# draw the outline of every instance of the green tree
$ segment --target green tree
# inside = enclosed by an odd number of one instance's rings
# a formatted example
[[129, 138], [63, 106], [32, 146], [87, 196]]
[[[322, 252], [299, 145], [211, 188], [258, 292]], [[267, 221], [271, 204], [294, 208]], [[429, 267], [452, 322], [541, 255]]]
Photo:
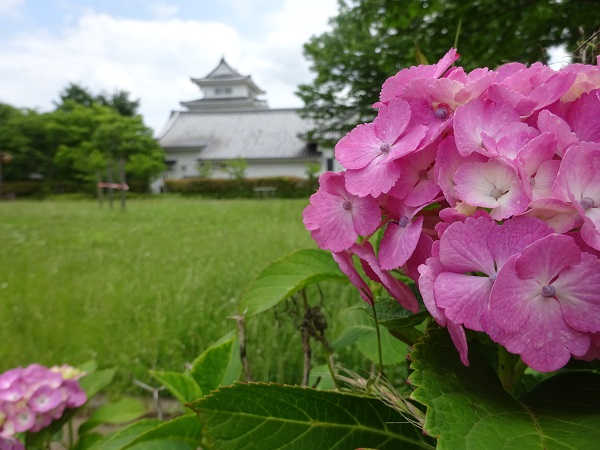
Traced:
[[4, 179], [8, 181], [24, 180], [41, 176], [48, 172], [53, 156], [53, 152], [47, 137], [44, 116], [33, 110], [27, 109], [19, 109], [6, 104], [0, 104], [0, 152], [11, 154], [11, 162], [3, 167]]
[[111, 94], [103, 93], [99, 94], [96, 98], [101, 105], [108, 106], [123, 116], [132, 117], [138, 115], [138, 111], [140, 104], [140, 100], [138, 99], [134, 100], [130, 99], [130, 93], [123, 90], [116, 90]]
[[148, 184], [152, 177], [164, 169], [164, 155], [156, 140], [152, 136], [152, 131], [144, 125], [141, 116], [128, 117], [121, 115], [111, 108], [95, 103], [88, 107], [76, 104], [68, 111], [57, 110], [52, 114], [53, 132], [66, 137], [59, 143], [55, 161], [64, 177], [82, 181], [95, 180], [97, 171], [105, 169], [108, 161], [116, 161], [122, 158], [127, 161], [126, 169], [128, 173], [139, 185]]
[[95, 96], [87, 87], [71, 82], [63, 89], [59, 95], [60, 101], [54, 103], [58, 110], [68, 110], [72, 109], [74, 104], [90, 107], [96, 104], [103, 106], [107, 106], [124, 116], [131, 117], [138, 115], [138, 111], [140, 104], [140, 99], [132, 100], [129, 92], [122, 90], [116, 90], [112, 93], [103, 92]]
[[471, 2], [460, 0], [339, 0], [339, 14], [330, 21], [332, 30], [312, 38], [303, 48], [315, 77], [312, 83], [299, 86], [298, 94], [304, 103], [303, 115], [315, 119], [319, 127], [347, 130], [356, 123], [371, 120], [375, 113], [371, 105], [377, 101], [383, 82], [403, 68], [415, 65], [417, 60], [415, 51], [420, 48], [431, 62], [436, 61], [458, 41], [457, 49], [462, 56], [458, 63], [467, 70], [485, 66], [493, 68], [507, 61], [517, 61], [528, 63], [548, 61], [548, 48], [555, 45], [563, 45], [575, 51], [577, 42], [590, 35], [600, 26], [594, 12], [597, 0], [478, 0]]
[[245, 178], [248, 165], [247, 161], [243, 158], [239, 157], [238, 158], [231, 160], [225, 162], [223, 169], [226, 173], [228, 173], [231, 178], [237, 181], [241, 181]]

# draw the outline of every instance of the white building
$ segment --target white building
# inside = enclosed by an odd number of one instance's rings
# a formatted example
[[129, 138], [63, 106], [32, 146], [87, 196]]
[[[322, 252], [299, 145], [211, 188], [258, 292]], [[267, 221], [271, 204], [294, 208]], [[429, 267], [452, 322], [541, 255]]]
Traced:
[[246, 176], [250, 178], [257, 177], [284, 176], [307, 177], [307, 168], [310, 163], [320, 163], [322, 170], [334, 170], [333, 149], [321, 149], [314, 143], [305, 141], [308, 132], [314, 128], [313, 121], [299, 117], [296, 109], [270, 109], [265, 101], [259, 97], [266, 93], [258, 87], [249, 76], [242, 76], [222, 58], [217, 67], [205, 77], [190, 79], [202, 89], [204, 96], [196, 100], [180, 102], [188, 111], [173, 111], [167, 124], [158, 138], [160, 144], [165, 151], [168, 170], [164, 173], [164, 177], [153, 184], [153, 190], [158, 191], [164, 183], [164, 179], [177, 179], [199, 176], [198, 167], [206, 163], [217, 168], [212, 177], [226, 177], [225, 172], [217, 170], [225, 162], [241, 158], [247, 162]]

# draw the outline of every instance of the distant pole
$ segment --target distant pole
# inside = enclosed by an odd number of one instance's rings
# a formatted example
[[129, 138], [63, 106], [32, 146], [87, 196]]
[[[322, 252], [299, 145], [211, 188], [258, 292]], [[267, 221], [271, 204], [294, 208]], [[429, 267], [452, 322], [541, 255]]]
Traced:
[[125, 162], [124, 158], [120, 158], [119, 161], [119, 175], [121, 187], [120, 188], [120, 189], [121, 210], [125, 212], [126, 203], [126, 199], [125, 186], [126, 182], [125, 177]]
[[103, 192], [103, 188], [101, 185], [102, 181], [103, 182], [101, 174], [101, 171], [97, 171], [96, 175], [97, 181], [97, 193], [98, 197], [99, 205], [102, 209], [103, 205], [104, 198]]
[[[112, 186], [113, 182], [113, 162], [110, 158], [107, 162], [107, 181], [109, 186]], [[113, 210], [113, 202], [114, 198], [113, 189], [109, 187], [108, 191], [109, 197], [109, 201], [110, 209]]]

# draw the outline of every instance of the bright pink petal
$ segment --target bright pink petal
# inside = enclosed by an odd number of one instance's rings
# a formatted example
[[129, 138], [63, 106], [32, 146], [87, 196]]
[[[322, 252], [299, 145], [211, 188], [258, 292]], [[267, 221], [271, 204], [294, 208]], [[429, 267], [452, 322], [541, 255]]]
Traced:
[[394, 144], [406, 129], [411, 117], [411, 112], [409, 104], [404, 100], [400, 98], [391, 99], [387, 106], [382, 107], [379, 111], [373, 123], [375, 135], [382, 141], [390, 145]]
[[387, 193], [393, 186], [401, 174], [401, 166], [398, 160], [387, 162], [380, 162], [373, 160], [369, 165], [361, 169], [355, 170], [348, 170], [346, 173], [346, 186], [349, 192], [360, 197], [370, 196], [377, 197], [383, 193]]
[[420, 237], [423, 224], [423, 216], [418, 216], [412, 220], [406, 217], [407, 222], [403, 227], [395, 222], [389, 223], [380, 244], [379, 257], [379, 261], [382, 269], [387, 270], [395, 269], [405, 264], [412, 255], [415, 250]]
[[454, 177], [458, 168], [465, 163], [476, 162], [484, 162], [488, 159], [479, 153], [473, 153], [466, 158], [461, 155], [456, 148], [455, 141], [453, 136], [449, 136], [439, 144], [436, 159], [434, 170], [434, 179], [441, 189], [448, 203], [453, 207], [460, 200], [455, 190], [455, 182]]
[[567, 114], [566, 121], [577, 137], [580, 141], [591, 142], [600, 142], [600, 122], [597, 117], [600, 110], [600, 90], [596, 90], [581, 95], [578, 99], [574, 101]]
[[515, 265], [515, 270], [518, 277], [522, 280], [535, 280], [541, 285], [548, 284], [566, 267], [579, 264], [581, 260], [581, 252], [571, 237], [564, 235], [553, 234], [538, 240], [523, 250]]
[[399, 96], [403, 93], [404, 87], [411, 81], [416, 78], [439, 78], [459, 57], [455, 49], [450, 49], [436, 65], [425, 65], [415, 66], [402, 70], [394, 76], [389, 78], [383, 85], [380, 97], [380, 102], [388, 102], [392, 99]]
[[411, 311], [416, 313], [419, 309], [418, 303], [414, 295], [408, 286], [396, 278], [388, 272], [381, 269], [370, 242], [367, 242], [362, 245], [356, 244], [350, 250], [360, 258], [367, 275], [373, 277], [374, 281], [381, 283], [385, 288], [402, 306]]
[[358, 290], [362, 298], [368, 303], [372, 303], [373, 295], [369, 287], [359, 274], [354, 265], [352, 260], [352, 256], [347, 250], [342, 252], [332, 252], [333, 259], [337, 262], [342, 272], [349, 278], [351, 282]]
[[492, 220], [484, 218], [473, 219], [468, 217], [464, 222], [456, 222], [449, 226], [444, 233], [440, 242], [440, 259], [446, 270], [459, 273], [472, 272], [480, 272], [490, 275], [494, 274], [496, 270], [493, 258], [487, 245], [489, 233], [497, 226]]
[[374, 125], [371, 123], [359, 125], [341, 139], [335, 146], [335, 157], [345, 169], [359, 169], [365, 167], [375, 158], [383, 154], [381, 149], [384, 142], [375, 135]]
[[434, 283], [439, 274], [443, 272], [444, 268], [438, 257], [430, 257], [423, 265], [419, 266], [418, 270], [421, 275], [418, 282], [420, 292], [425, 306], [436, 321], [441, 326], [446, 326], [446, 317], [442, 308], [438, 306], [435, 300]]
[[524, 327], [528, 322], [532, 313], [531, 308], [535, 301], [543, 300], [540, 286], [536, 279], [532, 278], [526, 279], [519, 277], [516, 268], [516, 264], [519, 254], [515, 254], [506, 261], [499, 272], [491, 291], [489, 303], [490, 313], [495, 323], [505, 332], [514, 332]]
[[306, 227], [310, 231], [313, 238], [321, 248], [336, 252], [348, 249], [356, 240], [359, 235], [367, 235], [373, 233], [379, 225], [380, 215], [378, 203], [374, 198], [366, 196], [361, 198], [352, 195], [345, 191], [344, 182], [345, 173], [327, 173], [322, 175], [320, 179], [320, 189], [310, 197], [310, 205], [306, 207], [303, 213], [303, 220]]
[[590, 339], [589, 335], [577, 331], [568, 326], [562, 319], [562, 315], [558, 303], [535, 302], [530, 315], [538, 320], [532, 320], [516, 333], [506, 333], [502, 342], [509, 352], [520, 354], [523, 361], [532, 369], [542, 372], [552, 372], [564, 367], [572, 355], [583, 355], [588, 351], [590, 344]]
[[537, 218], [543, 221], [551, 227], [558, 233], [564, 233], [580, 226], [582, 221], [579, 217], [577, 210], [570, 204], [555, 198], [541, 198], [531, 202], [527, 211], [522, 215], [524, 216]]
[[584, 332], [600, 332], [600, 259], [590, 254], [583, 252], [581, 264], [571, 266], [564, 269], [552, 284], [556, 290], [556, 297], [560, 300], [561, 308], [565, 320], [571, 327]]
[[573, 144], [578, 142], [576, 135], [571, 130], [568, 124], [564, 120], [548, 111], [549, 110], [541, 110], [538, 116], [537, 124], [538, 130], [542, 133], [549, 132], [555, 134], [557, 141], [557, 146], [556, 153], [562, 157], [565, 151]]
[[401, 160], [401, 169], [402, 175], [388, 194], [401, 199], [410, 206], [417, 207], [428, 203], [437, 197], [441, 190], [434, 179], [434, 165], [437, 147], [433, 145], [407, 156]]
[[501, 268], [505, 262], [509, 258], [513, 255], [521, 252], [528, 246], [540, 239], [553, 233], [554, 230], [541, 220], [523, 217], [509, 219], [504, 222], [502, 226], [496, 227], [490, 232], [488, 239], [488, 246], [495, 261], [497, 270]]
[[432, 255], [432, 250], [433, 242], [432, 238], [421, 232], [417, 246], [411, 257], [408, 260], [403, 268], [403, 272], [410, 278], [417, 282], [419, 278], [419, 273], [418, 269], [420, 265], [425, 263]]
[[556, 194], [553, 188], [554, 183], [560, 167], [560, 161], [556, 160], [548, 160], [541, 163], [533, 179], [533, 185], [532, 196], [533, 200], [551, 197], [555, 197]]
[[493, 159], [483, 163], [475, 163], [463, 164], [457, 171], [454, 178], [456, 184], [455, 189], [460, 199], [472, 205], [491, 209], [490, 216], [496, 220], [500, 220], [525, 211], [529, 201], [516, 169], [507, 162], [497, 159]]
[[462, 324], [466, 327], [478, 331], [483, 331], [481, 320], [482, 315], [487, 314], [488, 303], [493, 281], [490, 277], [467, 275], [451, 272], [442, 272], [436, 279], [434, 285], [435, 298], [437, 305], [443, 309], [446, 317], [451, 321], [457, 324]]
[[454, 128], [456, 144], [458, 150], [462, 156], [467, 156], [474, 152], [479, 152], [488, 156], [489, 150], [485, 148], [482, 139], [482, 133], [497, 141], [504, 137], [529, 128], [526, 124], [522, 123], [518, 113], [506, 103], [499, 104], [489, 101], [475, 99], [456, 110], [454, 118]]
[[448, 321], [447, 326], [451, 339], [457, 350], [458, 350], [461, 361], [465, 366], [469, 366], [468, 353], [468, 346], [465, 332], [463, 326], [456, 324], [452, 322]]

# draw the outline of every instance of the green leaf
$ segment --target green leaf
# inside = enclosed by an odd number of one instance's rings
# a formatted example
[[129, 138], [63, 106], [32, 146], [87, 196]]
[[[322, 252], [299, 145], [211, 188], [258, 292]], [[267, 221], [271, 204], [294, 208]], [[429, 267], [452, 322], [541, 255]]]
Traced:
[[223, 382], [227, 374], [231, 358], [235, 340], [235, 335], [228, 340], [210, 347], [206, 350], [193, 362], [192, 366], [191, 375], [199, 386], [203, 393], [207, 393], [214, 389], [217, 389]]
[[517, 448], [521, 450], [539, 450], [596, 448], [600, 439], [600, 374], [585, 372], [576, 372], [552, 377], [546, 380], [530, 393], [520, 398], [514, 398], [503, 389], [496, 374], [480, 355], [470, 354], [470, 367], [463, 366], [445, 329], [432, 329], [412, 353], [414, 373], [410, 376], [410, 382], [418, 387], [411, 397], [428, 407], [424, 431], [437, 438], [439, 450], [458, 449]]
[[96, 371], [98, 366], [97, 361], [93, 359], [85, 362], [84, 363], [77, 366], [78, 369], [88, 373], [91, 373]]
[[173, 396], [182, 403], [185, 404], [198, 399], [203, 395], [202, 389], [200, 387], [189, 373], [183, 373], [160, 371], [150, 371], [155, 378], [166, 387]]
[[80, 426], [79, 433], [82, 434], [92, 429], [101, 424], [122, 424], [137, 419], [146, 413], [147, 409], [141, 401], [133, 398], [124, 398], [115, 403], [110, 403], [102, 406], [92, 413], [89, 419]]
[[140, 443], [128, 448], [131, 450], [166, 450], [164, 449], [173, 450], [194, 450], [197, 448], [186, 443], [177, 441], [163, 440], [154, 440], [156, 441], [144, 442]]
[[262, 450], [281, 449], [291, 450], [298, 449], [336, 449], [340, 450], [367, 447], [382, 449], [399, 449], [431, 448], [422, 439], [421, 430], [412, 426], [396, 411], [377, 399], [337, 392], [271, 384], [247, 383], [226, 387], [190, 405], [197, 412], [205, 425], [204, 432], [207, 440], [220, 450], [236, 450], [244, 448], [258, 448]]
[[269, 309], [309, 285], [326, 280], [348, 282], [348, 278], [341, 271], [329, 252], [312, 249], [302, 249], [273, 263], [261, 271], [257, 278], [251, 283], [241, 298], [241, 306], [247, 317], [252, 316]]
[[101, 390], [112, 382], [116, 373], [116, 368], [111, 368], [93, 372], [81, 378], [79, 382], [82, 388], [85, 392], [87, 396], [88, 400], [97, 394]]
[[[381, 347], [384, 365], [397, 364], [405, 361], [408, 353], [408, 346], [404, 343], [397, 340], [389, 333], [384, 330], [381, 330]], [[371, 332], [358, 339], [358, 348], [361, 353], [371, 361], [377, 363], [379, 360], [379, 356], [377, 342], [377, 335], [374, 327]]]
[[[163, 423], [162, 421], [155, 419], [141, 419], [104, 437], [102, 441], [94, 443], [94, 445], [87, 447], [77, 448], [77, 450], [81, 450], [85, 449], [90, 450], [121, 450], [142, 434], [150, 430]], [[85, 436], [93, 433], [87, 433]]]
[[202, 426], [200, 421], [195, 414], [188, 414], [163, 423], [145, 432], [122, 449], [127, 449], [134, 448], [139, 450], [149, 448], [158, 442], [165, 444], [162, 448], [174, 448], [173, 446], [177, 444], [186, 444], [192, 449], [196, 449], [199, 445], [202, 438]]
[[74, 450], [94, 450], [98, 448], [104, 442], [105, 438], [102, 434], [93, 432], [89, 432], [79, 436], [79, 437], [74, 447]]
[[374, 332], [373, 326], [365, 325], [353, 325], [343, 329], [343, 330], [338, 337], [332, 344], [332, 348], [337, 351], [355, 343], [362, 337], [366, 335]]
[[313, 387], [320, 390], [331, 390], [336, 388], [335, 384], [332, 378], [327, 363], [322, 365], [316, 366], [311, 368], [308, 384], [308, 386]]
[[[375, 305], [378, 323], [390, 330], [394, 330], [398, 331], [417, 326], [430, 316], [429, 312], [425, 310], [419, 312], [415, 314], [405, 309], [394, 299], [385, 297], [378, 300]], [[363, 306], [363, 308], [371, 318], [374, 318], [371, 306]]]

